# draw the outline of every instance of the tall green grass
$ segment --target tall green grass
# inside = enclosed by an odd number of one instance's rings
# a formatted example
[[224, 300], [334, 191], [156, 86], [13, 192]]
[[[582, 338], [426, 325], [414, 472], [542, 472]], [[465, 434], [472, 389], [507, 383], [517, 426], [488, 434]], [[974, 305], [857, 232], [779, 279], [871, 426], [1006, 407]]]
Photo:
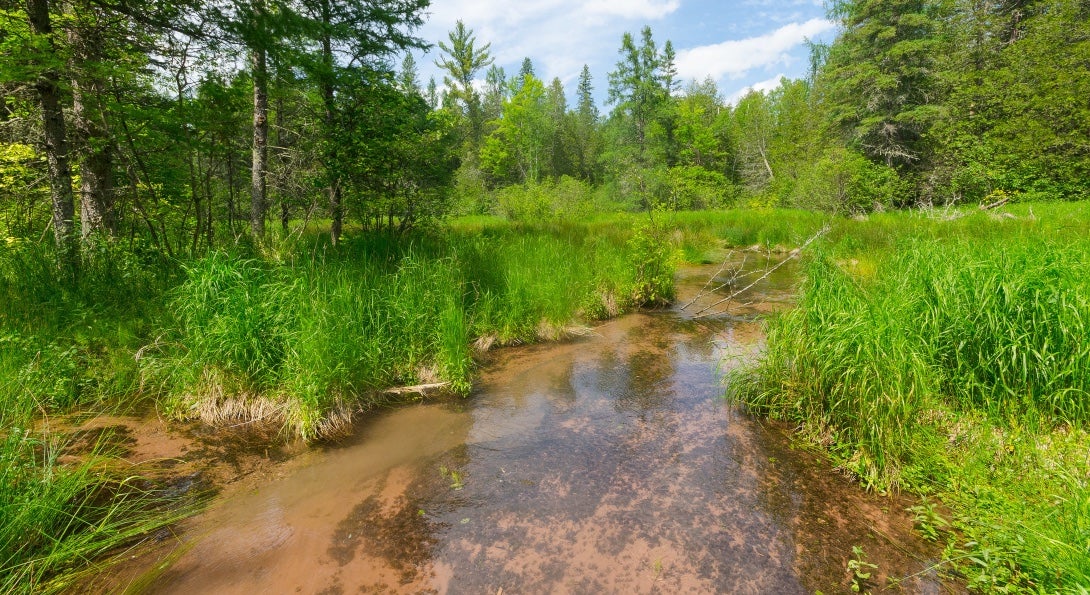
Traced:
[[897, 487], [938, 495], [953, 508], [961, 539], [951, 532], [948, 554], [961, 560], [972, 585], [986, 591], [1001, 585], [1050, 592], [1090, 584], [1090, 445], [1090, 279], [1090, 216], [1085, 205], [1022, 205], [1013, 218], [979, 213], [948, 220], [907, 213], [877, 215], [866, 221], [837, 221], [825, 242], [809, 260], [798, 307], [769, 323], [768, 348], [761, 362], [735, 377], [731, 394], [757, 412], [801, 424], [811, 437], [826, 445], [841, 464], [878, 489]]
[[64, 443], [57, 436], [33, 429], [33, 416], [5, 409], [0, 418], [6, 433], [0, 440], [0, 593], [51, 593], [69, 591], [82, 574], [95, 571], [95, 564], [105, 564], [124, 547], [185, 515], [185, 508], [163, 508], [169, 500], [166, 494], [135, 476], [127, 476], [114, 466], [115, 458], [100, 449], [86, 456], [81, 462], [61, 464], [57, 459]]
[[367, 236], [351, 240], [334, 250], [320, 244], [280, 256], [279, 261], [245, 259], [218, 252], [185, 266], [186, 280], [170, 294], [169, 309], [174, 315], [175, 327], [159, 351], [146, 359], [145, 370], [161, 386], [167, 410], [175, 416], [243, 422], [264, 417], [281, 423], [308, 440], [343, 431], [352, 410], [368, 406], [387, 387], [444, 381], [461, 393], [469, 388], [473, 365], [473, 341], [479, 345], [520, 343], [561, 336], [565, 326], [616, 314], [634, 306], [669, 298], [672, 290], [672, 265], [661, 232], [623, 227], [612, 233], [592, 234], [580, 223], [544, 226], [496, 226], [403, 238]]
[[65, 434], [52, 431], [46, 420], [70, 410], [91, 407], [117, 408], [139, 394], [139, 367], [133, 355], [152, 333], [158, 300], [174, 277], [174, 267], [152, 254], [102, 245], [87, 251], [76, 284], [57, 274], [50, 249], [33, 243], [0, 243], [0, 593], [48, 593], [68, 590], [81, 573], [125, 545], [177, 518], [184, 509], [164, 509], [168, 499], [153, 485], [122, 469], [106, 441], [62, 463], [60, 457], [68, 446]]

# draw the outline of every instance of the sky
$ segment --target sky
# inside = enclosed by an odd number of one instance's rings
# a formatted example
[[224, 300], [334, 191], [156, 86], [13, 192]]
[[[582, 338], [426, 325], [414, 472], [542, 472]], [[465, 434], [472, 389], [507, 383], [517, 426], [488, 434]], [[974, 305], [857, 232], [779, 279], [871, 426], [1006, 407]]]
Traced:
[[[608, 73], [616, 68], [623, 33], [632, 32], [638, 43], [640, 30], [648, 24], [660, 49], [670, 39], [677, 53], [677, 66], [684, 84], [711, 76], [728, 102], [738, 99], [749, 89], [767, 90], [775, 87], [782, 76], [793, 78], [804, 76], [808, 68], [808, 52], [804, 40], [831, 41], [837, 29], [827, 18], [822, 0], [432, 0], [426, 23], [417, 34], [432, 44], [445, 40], [459, 18], [476, 34], [478, 46], [491, 42], [491, 53], [508, 76], [517, 74], [525, 56], [532, 59], [536, 75], [547, 82], [558, 76], [565, 85], [570, 101], [584, 63], [590, 67], [598, 103], [603, 104], [607, 93]], [[416, 54], [422, 85], [433, 75], [442, 86], [442, 74], [434, 63], [440, 54], [437, 45], [429, 53]]]

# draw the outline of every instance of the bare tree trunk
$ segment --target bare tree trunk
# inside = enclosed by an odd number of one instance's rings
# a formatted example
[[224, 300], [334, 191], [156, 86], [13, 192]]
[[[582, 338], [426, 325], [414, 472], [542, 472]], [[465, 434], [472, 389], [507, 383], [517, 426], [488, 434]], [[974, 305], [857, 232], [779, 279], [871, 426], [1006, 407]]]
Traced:
[[209, 149], [209, 153], [205, 170], [205, 176], [204, 185], [206, 201], [205, 232], [207, 248], [210, 250], [214, 248], [215, 239], [214, 234], [213, 205], [214, 200], [212, 186], [212, 181], [214, 173], [215, 159], [215, 147], [212, 143]]
[[[63, 109], [60, 104], [58, 83], [59, 75], [47, 69], [39, 74], [35, 87], [43, 121], [44, 149], [47, 156], [51, 194], [54, 235], [61, 266], [74, 276], [78, 271], [78, 244], [75, 236], [74, 211], [74, 200]], [[27, 12], [32, 32], [37, 35], [49, 37], [53, 34], [49, 13], [48, 0], [27, 0]]]
[[764, 166], [768, 174], [770, 182], [775, 179], [775, 175], [766, 155], [762, 144], [758, 144], [758, 152], [762, 160]]
[[258, 238], [263, 237], [267, 202], [268, 138], [269, 129], [268, 118], [268, 78], [266, 53], [264, 49], [256, 49], [252, 51], [253, 83], [253, 104], [254, 108], [253, 119], [253, 146], [251, 200], [251, 233]]
[[76, 126], [88, 141], [82, 161], [80, 198], [81, 212], [81, 234], [84, 239], [96, 232], [104, 232], [113, 237], [117, 231], [117, 220], [114, 204], [114, 186], [112, 178], [114, 159], [112, 146], [107, 137], [97, 125], [91, 123], [83, 111], [81, 93], [75, 91], [73, 104]]
[[228, 226], [233, 237], [237, 240], [237, 233], [235, 228], [236, 208], [236, 201], [235, 196], [236, 190], [234, 149], [225, 138], [227, 175], [228, 195], [228, 202], [227, 206], [228, 220]]

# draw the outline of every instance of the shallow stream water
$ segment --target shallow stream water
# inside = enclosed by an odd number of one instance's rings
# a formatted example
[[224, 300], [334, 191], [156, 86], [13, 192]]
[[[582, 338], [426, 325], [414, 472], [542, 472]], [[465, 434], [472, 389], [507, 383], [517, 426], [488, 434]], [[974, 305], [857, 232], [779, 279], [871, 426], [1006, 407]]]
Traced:
[[[897, 577], [904, 592], [942, 592], [931, 571], [930, 551], [914, 536], [903, 500], [869, 495], [816, 456], [793, 446], [787, 429], [752, 418], [723, 399], [725, 372], [761, 348], [760, 324], [746, 319], [790, 302], [794, 272], [786, 266], [737, 299], [729, 316], [692, 320], [691, 309], [629, 315], [599, 326], [586, 336], [564, 343], [500, 349], [484, 367], [472, 397], [404, 406], [367, 417], [347, 443], [305, 454], [283, 477], [220, 501], [181, 533], [177, 559], [149, 588], [156, 593], [329, 593], [388, 592], [491, 593], [838, 593], [850, 590], [852, 546], [860, 545], [878, 569], [865, 588], [877, 591]], [[679, 282], [681, 304], [693, 296], [717, 267], [683, 270]]]

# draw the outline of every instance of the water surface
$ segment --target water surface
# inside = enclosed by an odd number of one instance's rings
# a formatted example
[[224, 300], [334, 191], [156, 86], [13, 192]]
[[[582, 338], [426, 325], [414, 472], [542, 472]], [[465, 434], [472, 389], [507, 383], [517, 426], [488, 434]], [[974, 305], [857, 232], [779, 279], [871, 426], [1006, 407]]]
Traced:
[[[692, 320], [696, 308], [630, 315], [595, 328], [593, 333], [572, 342], [498, 350], [484, 368], [471, 398], [427, 403], [382, 412], [362, 421], [354, 438], [337, 447], [314, 452], [280, 479], [224, 501], [194, 522], [181, 537], [185, 545], [179, 560], [158, 578], [150, 590], [159, 593], [336, 593], [381, 592], [498, 593], [835, 593], [849, 590], [851, 546], [860, 545], [879, 568], [869, 588], [885, 588], [888, 577], [909, 577], [898, 587], [909, 592], [939, 592], [925, 548], [912, 533], [902, 500], [869, 496], [814, 455], [793, 447], [786, 429], [754, 419], [722, 399], [724, 373], [760, 349], [760, 324], [745, 319], [789, 302], [794, 272], [787, 266], [736, 300], [730, 316]], [[682, 271], [680, 304], [686, 302], [718, 267]]]

